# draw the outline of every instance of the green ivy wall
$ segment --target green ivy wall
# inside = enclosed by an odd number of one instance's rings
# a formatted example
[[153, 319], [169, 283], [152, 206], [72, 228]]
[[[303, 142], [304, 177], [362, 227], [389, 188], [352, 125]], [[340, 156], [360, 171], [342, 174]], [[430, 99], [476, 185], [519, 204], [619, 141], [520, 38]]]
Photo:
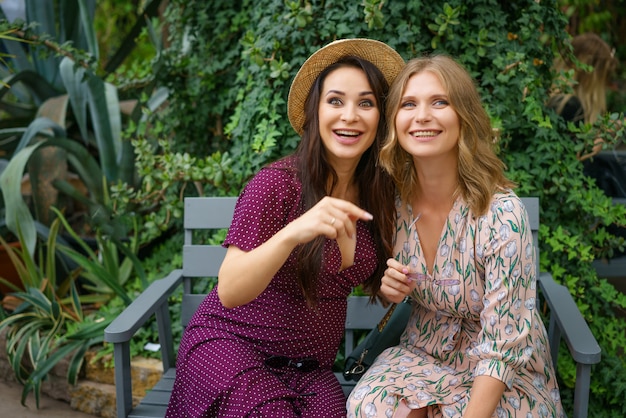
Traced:
[[[600, 225], [626, 219], [625, 210], [612, 207], [610, 201], [582, 175], [582, 165], [574, 158], [585, 139], [574, 140], [564, 124], [543, 106], [553, 77], [550, 70], [554, 55], [567, 44], [567, 20], [554, 1], [434, 0], [426, 1], [362, 0], [295, 1], [283, 0], [204, 1], [170, 0], [166, 13], [170, 45], [159, 58], [158, 82], [172, 89], [167, 115], [154, 122], [170, 142], [154, 149], [168, 153], [183, 152], [209, 160], [220, 169], [215, 181], [205, 185], [203, 193], [236, 195], [246, 180], [264, 164], [293, 150], [299, 140], [287, 122], [286, 100], [290, 82], [300, 65], [317, 48], [337, 38], [366, 37], [385, 41], [407, 59], [432, 51], [448, 53], [463, 62], [477, 80], [485, 104], [495, 126], [502, 132], [499, 147], [511, 178], [518, 182], [518, 194], [541, 198], [541, 266], [569, 288], [603, 349], [602, 362], [592, 370], [591, 416], [623, 416], [626, 412], [623, 395], [626, 384], [626, 365], [622, 351], [626, 344], [626, 324], [613, 313], [626, 305], [625, 297], [604, 280], [598, 279], [589, 262], [620, 244]], [[570, 410], [574, 368], [565, 355], [559, 357], [563, 397]]]

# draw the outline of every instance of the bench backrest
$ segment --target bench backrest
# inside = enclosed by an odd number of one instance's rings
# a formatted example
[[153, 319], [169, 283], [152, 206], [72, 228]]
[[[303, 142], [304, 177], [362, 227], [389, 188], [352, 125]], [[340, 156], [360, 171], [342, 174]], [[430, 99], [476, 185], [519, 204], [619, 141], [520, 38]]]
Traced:
[[204, 298], [206, 294], [193, 294], [193, 280], [198, 278], [217, 277], [226, 249], [219, 245], [198, 244], [194, 242], [194, 231], [203, 230], [218, 230], [230, 227], [237, 197], [203, 197], [201, 198], [185, 198], [184, 205], [184, 235], [183, 258], [183, 300], [181, 306], [181, 319], [183, 326], [187, 325], [192, 316]]

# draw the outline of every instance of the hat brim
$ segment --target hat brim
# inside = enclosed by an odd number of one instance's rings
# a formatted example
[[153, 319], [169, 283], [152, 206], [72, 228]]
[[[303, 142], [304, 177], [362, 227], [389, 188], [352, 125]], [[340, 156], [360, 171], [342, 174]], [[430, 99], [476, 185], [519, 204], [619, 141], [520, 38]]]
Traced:
[[405, 61], [395, 50], [384, 43], [376, 40], [360, 38], [354, 39], [344, 39], [335, 41], [323, 47], [311, 55], [304, 63], [292, 81], [288, 97], [288, 115], [291, 125], [298, 134], [302, 136], [305, 119], [304, 108], [306, 99], [315, 80], [325, 68], [346, 56], [355, 56], [370, 61], [381, 71], [390, 86], [405, 64]]

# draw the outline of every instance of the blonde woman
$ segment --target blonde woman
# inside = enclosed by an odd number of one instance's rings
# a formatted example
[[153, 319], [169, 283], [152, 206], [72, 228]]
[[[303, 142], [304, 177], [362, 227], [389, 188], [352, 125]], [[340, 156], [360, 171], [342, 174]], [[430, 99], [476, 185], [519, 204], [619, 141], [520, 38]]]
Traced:
[[413, 305], [412, 315], [398, 345], [383, 352], [360, 380], [348, 399], [348, 417], [518, 417], [563, 417], [558, 387], [550, 356], [547, 335], [536, 305], [536, 254], [526, 211], [521, 201], [511, 189], [514, 185], [505, 177], [503, 164], [492, 150], [492, 128], [473, 81], [467, 71], [453, 59], [441, 55], [410, 60], [390, 89], [387, 118], [390, 129], [381, 153], [380, 163], [393, 177], [399, 192], [396, 205], [398, 214], [393, 258], [388, 260], [380, 291], [387, 300], [398, 303], [409, 294]]

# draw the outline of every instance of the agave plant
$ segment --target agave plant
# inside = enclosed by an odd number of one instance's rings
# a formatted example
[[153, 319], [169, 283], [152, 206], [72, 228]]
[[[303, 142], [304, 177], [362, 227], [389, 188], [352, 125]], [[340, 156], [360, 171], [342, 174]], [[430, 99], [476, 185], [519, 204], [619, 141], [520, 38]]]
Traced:
[[[0, 86], [0, 109], [13, 117], [0, 123], [0, 141], [11, 142], [10, 158], [0, 180], [4, 200], [6, 225], [14, 234], [19, 223], [27, 248], [33, 254], [36, 238], [36, 222], [49, 226], [54, 217], [51, 206], [65, 208], [69, 219], [79, 218], [87, 225], [87, 229], [95, 230], [103, 223], [110, 223], [110, 209], [104, 207], [104, 189], [115, 183], [135, 184], [132, 142], [121, 140], [124, 120], [130, 124], [141, 119], [140, 105], [152, 105], [139, 97], [157, 97], [160, 104], [166, 99], [161, 90], [153, 96], [150, 84], [134, 93], [135, 100], [119, 101], [117, 87], [105, 81], [107, 74], [97, 74], [96, 64], [100, 58], [94, 32], [95, 0], [46, 1], [25, 0], [27, 21], [22, 27], [18, 21], [7, 32], [35, 44], [29, 54], [17, 41], [0, 38], [0, 42], [12, 56], [11, 67], [5, 68], [4, 86]], [[112, 59], [118, 66], [132, 50], [132, 42], [125, 41]], [[32, 201], [27, 204], [22, 197], [21, 188], [25, 173], [30, 181]], [[144, 13], [148, 18], [156, 14], [162, 0], [153, 0], [146, 3]], [[68, 212], [77, 206], [83, 210], [74, 216]], [[150, 21], [141, 17], [136, 25], [145, 26]], [[152, 38], [158, 50], [159, 46], [158, 38], [152, 30]], [[115, 71], [115, 66], [106, 65], [107, 72]], [[15, 127], [16, 121], [29, 121]], [[136, 30], [132, 30], [132, 37], [136, 37]]]
[[[127, 256], [120, 260], [119, 249], [105, 234], [97, 233], [98, 251], [94, 252], [70, 227], [62, 213], [55, 209], [56, 217], [51, 226], [44, 249], [39, 249], [37, 261], [26, 248], [11, 248], [0, 235], [0, 244], [5, 246], [24, 284], [23, 291], [0, 277], [0, 281], [16, 291], [11, 294], [22, 303], [0, 322], [0, 331], [7, 329], [7, 353], [14, 374], [23, 387], [21, 402], [24, 404], [29, 393], [33, 391], [38, 408], [40, 399], [41, 385], [52, 368], [62, 359], [70, 357], [67, 377], [69, 384], [75, 384], [87, 349], [103, 342], [103, 331], [113, 318], [102, 315], [96, 308], [117, 295], [127, 305], [132, 300], [122, 286], [133, 270], [143, 278], [142, 267], [136, 257], [137, 245], [133, 242], [123, 247]], [[66, 277], [58, 277], [56, 268], [57, 250], [74, 260], [79, 267]], [[86, 253], [82, 254], [63, 243], [58, 233], [63, 225]], [[83, 282], [80, 292], [76, 281], [80, 278]]]

